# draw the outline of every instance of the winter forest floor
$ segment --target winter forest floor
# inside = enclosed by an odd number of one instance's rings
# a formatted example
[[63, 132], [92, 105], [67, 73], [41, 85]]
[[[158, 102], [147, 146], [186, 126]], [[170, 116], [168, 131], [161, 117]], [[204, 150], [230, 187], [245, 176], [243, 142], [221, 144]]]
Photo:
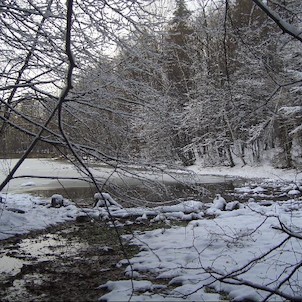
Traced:
[[[203, 177], [213, 180], [212, 175], [235, 178], [237, 186], [227, 191], [217, 183], [212, 184], [212, 199], [218, 191], [228, 202], [226, 211], [221, 208], [221, 199], [216, 203], [202, 198], [186, 200], [182, 198], [172, 204], [153, 206], [146, 205], [134, 206], [125, 202], [123, 209], [110, 206], [111, 222], [105, 208], [92, 209], [90, 205], [80, 205], [66, 199], [62, 208], [50, 208], [48, 198], [21, 193], [38, 191], [41, 187], [51, 189], [51, 193], [56, 192], [53, 181], [38, 180], [30, 181], [18, 178], [2, 196], [0, 223], [0, 266], [1, 270], [0, 289], [0, 301], [97, 301], [100, 297], [103, 301], [216, 301], [224, 299], [238, 301], [284, 301], [290, 297], [301, 297], [301, 232], [302, 202], [300, 194], [302, 190], [302, 174], [292, 170], [279, 170], [268, 167], [209, 168], [200, 170], [197, 166], [190, 168]], [[58, 164], [50, 161], [52, 174], [76, 175], [72, 167], [63, 163]], [[26, 164], [37, 173], [44, 174], [46, 161], [31, 160]], [[270, 289], [280, 289], [281, 295], [271, 294]], [[257, 289], [254, 285], [261, 285], [263, 289]], [[238, 182], [237, 177], [246, 178]], [[162, 176], [166, 181], [169, 176]]]

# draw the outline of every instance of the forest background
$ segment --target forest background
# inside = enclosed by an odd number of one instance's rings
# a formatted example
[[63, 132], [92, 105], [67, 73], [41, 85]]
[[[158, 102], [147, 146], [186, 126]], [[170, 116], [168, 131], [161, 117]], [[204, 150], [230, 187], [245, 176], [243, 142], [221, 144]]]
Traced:
[[[273, 20], [251, 0], [224, 1], [199, 0], [193, 6], [183, 0], [169, 1], [68, 1], [66, 6], [60, 1], [15, 1], [3, 0], [0, 6], [1, 52], [0, 130], [1, 157], [9, 157], [16, 155], [72, 155], [81, 158], [94, 158], [104, 162], [181, 164], [188, 166], [197, 163], [202, 166], [259, 164], [265, 161], [279, 168], [289, 167], [302, 168], [302, 108], [301, 103], [302, 85], [302, 60], [301, 41], [283, 32]], [[302, 4], [300, 0], [268, 0], [265, 5], [283, 19], [288, 28], [302, 29]]]

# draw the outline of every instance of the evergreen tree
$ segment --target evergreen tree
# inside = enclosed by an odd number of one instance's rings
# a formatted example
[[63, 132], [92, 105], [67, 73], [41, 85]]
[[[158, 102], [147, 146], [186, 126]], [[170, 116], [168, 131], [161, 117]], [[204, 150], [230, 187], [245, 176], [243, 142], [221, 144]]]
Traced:
[[171, 85], [171, 94], [179, 97], [177, 99], [178, 106], [183, 106], [188, 99], [188, 95], [189, 95], [192, 87], [191, 72], [192, 59], [191, 59], [188, 51], [190, 41], [192, 38], [193, 30], [188, 21], [191, 14], [187, 8], [184, 0], [177, 0], [176, 3], [177, 6], [173, 18], [169, 27], [165, 48], [167, 63], [166, 69], [167, 71], [167, 75]]
[[190, 150], [185, 150], [183, 149], [191, 143], [191, 136], [186, 130], [182, 128], [179, 122], [180, 115], [182, 114], [186, 105], [190, 102], [193, 85], [193, 81], [192, 66], [193, 62], [189, 50], [191, 46], [190, 42], [192, 41], [193, 29], [189, 22], [191, 13], [188, 9], [184, 0], [177, 0], [173, 18], [170, 24], [164, 50], [165, 54], [166, 64], [165, 68], [170, 87], [169, 92], [169, 96], [171, 97], [170, 112], [173, 122], [173, 133], [172, 139], [176, 158], [177, 157], [186, 165], [191, 165], [194, 161], [194, 153]]

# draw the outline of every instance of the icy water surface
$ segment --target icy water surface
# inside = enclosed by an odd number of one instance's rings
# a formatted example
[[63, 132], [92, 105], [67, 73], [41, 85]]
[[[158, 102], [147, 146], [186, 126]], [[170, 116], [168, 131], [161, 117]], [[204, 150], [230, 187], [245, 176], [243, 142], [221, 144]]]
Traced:
[[[214, 198], [215, 194], [231, 190], [234, 188], [234, 179], [221, 176], [207, 175], [197, 175], [188, 171], [172, 170], [149, 169], [140, 167], [121, 167], [116, 170], [109, 166], [103, 165], [91, 164], [90, 168], [99, 186], [103, 192], [107, 192], [111, 194], [118, 200], [135, 205], [141, 201], [154, 202], [172, 201], [182, 198], [194, 199], [208, 201]], [[93, 196], [96, 191], [90, 180], [74, 166], [66, 161], [46, 159], [26, 159], [16, 173], [17, 178], [13, 179], [9, 184], [9, 191], [19, 193], [26, 192], [46, 197], [50, 197], [53, 193], [58, 193], [81, 204], [93, 204]], [[17, 161], [12, 159], [10, 160], [0, 160], [0, 181], [4, 179], [7, 174]]]
[[[226, 179], [223, 177], [216, 177], [210, 176], [205, 180], [210, 181], [207, 183], [196, 183], [188, 184], [181, 182], [167, 182], [157, 183], [122, 185], [106, 185], [100, 190], [110, 193], [113, 198], [125, 206], [129, 206], [142, 205], [150, 203], [157, 205], [168, 202], [175, 202], [186, 199], [188, 200], [192, 199], [207, 202], [212, 201], [216, 193], [230, 193], [234, 191], [234, 186], [243, 180], [239, 180]], [[54, 194], [60, 194], [69, 199], [74, 201], [77, 205], [84, 206], [92, 206], [94, 202], [93, 197], [97, 190], [93, 186], [87, 187], [74, 187], [70, 186], [51, 189], [36, 190], [32, 192], [35, 195], [49, 198]], [[209, 182], [214, 180], [214, 183]]]

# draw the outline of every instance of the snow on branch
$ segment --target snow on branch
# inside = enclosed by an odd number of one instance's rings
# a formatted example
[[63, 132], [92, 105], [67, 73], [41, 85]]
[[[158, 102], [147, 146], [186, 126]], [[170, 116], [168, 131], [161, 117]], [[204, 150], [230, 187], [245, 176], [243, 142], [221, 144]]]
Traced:
[[253, 0], [254, 3], [263, 11], [280, 27], [284, 33], [287, 33], [292, 36], [296, 39], [302, 42], [302, 31], [296, 27], [290, 24], [279, 16], [278, 14], [260, 0]]

